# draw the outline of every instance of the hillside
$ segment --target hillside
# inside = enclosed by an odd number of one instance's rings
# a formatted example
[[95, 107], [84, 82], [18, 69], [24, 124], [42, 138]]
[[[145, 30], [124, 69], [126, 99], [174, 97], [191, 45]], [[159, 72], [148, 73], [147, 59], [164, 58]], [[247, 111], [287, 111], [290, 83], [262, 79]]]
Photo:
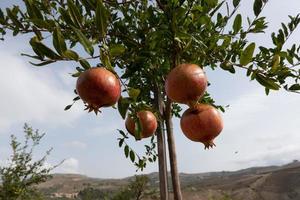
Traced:
[[[205, 200], [209, 199], [218, 200], [224, 199], [241, 200], [300, 200], [300, 162], [295, 161], [292, 163], [282, 166], [257, 167], [231, 172], [214, 172], [194, 174], [180, 174], [184, 198], [190, 200]], [[52, 179], [43, 184], [39, 185], [39, 189], [50, 196], [62, 196], [64, 195], [70, 198], [74, 197], [81, 190], [87, 187], [95, 188], [100, 190], [114, 192], [119, 190], [128, 184], [132, 177], [121, 179], [102, 179], [90, 178], [82, 175], [62, 174], [55, 174]], [[158, 173], [147, 174], [150, 180], [150, 188], [158, 188]]]

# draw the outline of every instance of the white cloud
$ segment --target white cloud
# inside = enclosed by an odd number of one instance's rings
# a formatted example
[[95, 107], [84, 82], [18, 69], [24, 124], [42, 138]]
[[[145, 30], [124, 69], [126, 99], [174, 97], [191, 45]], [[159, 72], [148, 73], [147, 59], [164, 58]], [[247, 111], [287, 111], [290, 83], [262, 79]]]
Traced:
[[[265, 96], [263, 88], [248, 91], [247, 95], [242, 95], [230, 103], [230, 108], [223, 114], [224, 122], [224, 129], [220, 135], [215, 139], [216, 148], [208, 151], [203, 151], [203, 144], [191, 142], [179, 134], [176, 140], [178, 149], [177, 150], [179, 163], [179, 170], [188, 173], [194, 173], [208, 171], [235, 170], [261, 165], [280, 164], [284, 164], [300, 158], [300, 145], [299, 124], [300, 118], [299, 95], [294, 94], [282, 91], [278, 92], [272, 92], [269, 96]], [[175, 131], [181, 133], [178, 123], [174, 123], [176, 128]]]
[[83, 142], [79, 141], [73, 141], [66, 143], [64, 146], [68, 147], [69, 149], [69, 147], [79, 149], [85, 149], [87, 146], [87, 144]]
[[300, 119], [299, 96], [291, 93], [284, 92], [284, 91], [271, 93], [270, 96], [265, 96], [262, 91], [255, 90], [246, 95], [242, 96], [233, 103], [230, 110], [226, 113], [224, 118], [225, 124], [224, 135], [222, 135], [223, 145], [233, 146], [242, 154], [235, 159], [236, 163], [240, 166], [236, 168], [260, 165], [277, 164], [281, 164], [289, 162], [296, 158], [300, 153], [300, 137], [298, 133], [299, 123]]
[[56, 171], [64, 173], [69, 173], [73, 174], [75, 173], [79, 173], [79, 161], [75, 158], [72, 157], [67, 159], [56, 169]]
[[49, 69], [44, 68], [43, 71], [26, 64], [22, 59], [5, 52], [3, 48], [0, 48], [0, 57], [1, 63], [0, 72], [1, 76], [0, 83], [1, 102], [0, 107], [0, 129], [3, 131], [15, 123], [21, 123], [29, 121], [47, 123], [47, 125], [51, 125], [68, 124], [79, 117], [82, 113], [80, 106], [74, 106], [71, 111], [67, 112], [63, 110], [66, 105], [72, 102], [74, 95], [72, 94], [73, 88], [68, 91], [63, 89], [64, 84], [58, 84], [64, 80], [60, 81], [54, 78], [54, 73]]
[[299, 157], [300, 147], [293, 144], [289, 145], [287, 145], [272, 149], [270, 149], [264, 152], [257, 152], [245, 158], [238, 161], [236, 162], [239, 164], [243, 165], [258, 166], [279, 165], [285, 164], [291, 162], [292, 160], [299, 159]]

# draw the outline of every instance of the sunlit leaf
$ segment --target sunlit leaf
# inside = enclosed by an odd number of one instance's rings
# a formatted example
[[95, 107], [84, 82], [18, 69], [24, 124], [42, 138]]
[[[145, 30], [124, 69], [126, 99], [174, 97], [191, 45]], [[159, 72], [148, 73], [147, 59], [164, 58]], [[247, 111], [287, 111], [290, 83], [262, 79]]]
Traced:
[[242, 53], [240, 59], [240, 64], [244, 66], [250, 63], [252, 60], [256, 44], [255, 46], [255, 43], [252, 43], [248, 45]]

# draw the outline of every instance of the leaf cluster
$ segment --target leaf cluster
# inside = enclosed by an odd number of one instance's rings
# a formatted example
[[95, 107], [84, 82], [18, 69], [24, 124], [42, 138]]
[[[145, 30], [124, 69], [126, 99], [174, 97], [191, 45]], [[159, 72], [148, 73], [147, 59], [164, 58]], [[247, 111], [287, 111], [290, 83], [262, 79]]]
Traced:
[[21, 199], [23, 200], [40, 199], [41, 195], [35, 187], [40, 183], [44, 182], [51, 177], [49, 173], [59, 165], [48, 168], [44, 166], [47, 158], [52, 150], [53, 149], [49, 149], [43, 157], [35, 161], [33, 158], [33, 151], [40, 143], [45, 134], [41, 134], [38, 130], [33, 130], [29, 125], [25, 124], [24, 127], [25, 138], [23, 143], [19, 142], [15, 136], [11, 134], [11, 141], [10, 146], [12, 150], [12, 154], [8, 161], [8, 165], [0, 166], [0, 175], [2, 184], [0, 188], [0, 200], [17, 200]]

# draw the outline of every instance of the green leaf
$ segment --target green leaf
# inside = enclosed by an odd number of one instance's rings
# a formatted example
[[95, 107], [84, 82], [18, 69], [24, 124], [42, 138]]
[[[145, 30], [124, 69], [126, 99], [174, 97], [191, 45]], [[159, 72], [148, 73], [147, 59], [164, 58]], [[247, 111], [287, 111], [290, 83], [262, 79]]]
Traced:
[[127, 144], [124, 148], [124, 153], [126, 157], [127, 158], [129, 154], [129, 146]]
[[22, 23], [18, 20], [17, 16], [18, 15], [14, 13], [8, 8], [6, 8], [8, 18], [9, 17], [13, 23], [17, 28], [21, 28], [23, 29], [24, 27]]
[[236, 7], [238, 6], [241, 0], [233, 0], [233, 6]]
[[214, 8], [214, 9], [210, 14], [210, 16], [213, 16], [222, 6], [225, 2], [226, 1], [222, 1], [222, 2], [218, 4], [216, 8]]
[[130, 154], [130, 158], [133, 163], [135, 160], [135, 154], [131, 149]]
[[134, 100], [136, 100], [140, 93], [141, 92], [140, 89], [133, 88], [129, 88], [129, 93], [128, 91], [129, 97], [130, 97]]
[[45, 56], [51, 59], [56, 60], [60, 59], [61, 57], [57, 54], [51, 49], [38, 40], [38, 38], [37, 37], [33, 37], [30, 41], [31, 46], [33, 47], [35, 51], [39, 52], [40, 54]]
[[63, 52], [67, 50], [66, 44], [60, 29], [61, 28], [57, 27], [54, 29], [53, 36], [53, 45], [58, 53], [59, 53], [61, 56]]
[[233, 66], [230, 62], [226, 61], [225, 61], [221, 63], [220, 66], [223, 70], [229, 71], [231, 73], [235, 73], [235, 70]]
[[76, 27], [80, 28], [81, 26], [82, 19], [81, 14], [79, 10], [76, 5], [75, 5], [73, 0], [68, 0], [67, 2], [69, 10], [68, 10], [70, 15], [73, 22], [76, 26]]
[[255, 0], [253, 7], [254, 12], [255, 16], [258, 16], [260, 13], [262, 9], [263, 4], [262, 0]]
[[81, 72], [77, 72], [73, 74], [70, 76], [77, 78], [75, 77], [79, 77], [81, 74]]
[[265, 94], [268, 96], [270, 92], [270, 89], [269, 88], [265, 88]]
[[142, 135], [141, 134], [142, 128], [141, 123], [139, 118], [137, 118], [137, 120], [135, 122], [135, 136], [136, 140], [141, 140], [142, 139]]
[[105, 7], [104, 6], [102, 2], [102, 0], [97, 0], [96, 17], [96, 25], [100, 33], [101, 38], [102, 37], [106, 37], [105, 36], [107, 32], [108, 23], [109, 17], [109, 13]]
[[127, 137], [124, 131], [118, 129], [119, 134], [121, 134], [124, 138], [128, 138]]
[[255, 79], [262, 85], [269, 89], [275, 90], [279, 90], [280, 89], [280, 85], [279, 85], [275, 82], [276, 80], [266, 77], [260, 74], [256, 74], [256, 75]]
[[281, 23], [282, 27], [284, 31], [285, 36], [288, 37], [289, 34], [287, 26], [283, 23]]
[[63, 52], [63, 56], [64, 56], [69, 59], [77, 61], [79, 58], [78, 54], [74, 51], [72, 50], [67, 50]]
[[255, 47], [256, 46], [255, 43], [252, 43], [248, 45], [242, 53], [240, 57], [240, 64], [244, 66], [250, 63], [252, 59], [254, 53]]
[[118, 110], [123, 119], [125, 119], [127, 111], [129, 107], [130, 103], [129, 99], [127, 98], [120, 97], [120, 98], [118, 102]]
[[124, 139], [120, 139], [119, 142], [119, 147], [123, 147], [122, 146], [124, 142]]
[[94, 2], [96, 1], [86, 0], [80, 0], [85, 7], [87, 11], [88, 9], [88, 11], [91, 10], [95, 10], [96, 5], [95, 7], [94, 3], [95, 4]]
[[73, 98], [73, 101], [77, 101], [81, 99], [80, 96], [76, 96], [78, 97]]
[[300, 84], [293, 84], [290, 88], [289, 86], [289, 90], [294, 91], [300, 90]]
[[112, 45], [109, 47], [110, 54], [113, 58], [114, 57], [118, 56], [124, 53], [125, 51], [125, 47], [123, 45], [119, 44], [116, 44]]
[[24, 3], [25, 1], [26, 8], [28, 13], [30, 17], [30, 18], [34, 18], [43, 20], [44, 19], [42, 14], [38, 8], [36, 7], [35, 3], [31, 0], [25, 0]]
[[79, 40], [79, 41], [83, 46], [86, 52], [92, 56], [94, 53], [94, 49], [92, 45], [92, 44], [80, 30], [72, 26], [73, 31], [75, 32]]
[[114, 71], [113, 66], [111, 64], [110, 58], [107, 54], [106, 50], [102, 48], [101, 47], [100, 53], [100, 57], [102, 62], [107, 69], [111, 71]]
[[4, 20], [5, 19], [4, 14], [1, 8], [0, 9], [0, 20]]
[[35, 25], [40, 28], [44, 28], [47, 29], [51, 26], [48, 22], [41, 19], [35, 18], [34, 19], [30, 19], [31, 22]]
[[253, 66], [254, 65], [250, 65], [247, 70], [246, 76], [250, 76], [252, 72]]
[[276, 56], [275, 54], [272, 60], [271, 67], [271, 72], [274, 72], [272, 73], [276, 72], [279, 66], [281, 58], [280, 55], [276, 54]]
[[59, 9], [58, 9], [60, 14], [61, 14], [62, 19], [69, 25], [71, 26], [75, 26], [75, 25], [71, 19], [69, 13], [67, 11], [60, 7]]
[[48, 60], [50, 61], [45, 61], [40, 63], [36, 63], [30, 62], [29, 63], [35, 66], [43, 66], [56, 62], [52, 60]]
[[88, 61], [84, 59], [83, 59], [79, 60], [79, 61], [81, 65], [84, 69], [90, 69], [91, 67]]
[[238, 14], [235, 18], [233, 26], [234, 33], [239, 33], [237, 32], [241, 29], [242, 25], [242, 18], [241, 14]]
[[68, 105], [64, 108], [65, 111], [69, 110], [72, 106], [72, 104]]

